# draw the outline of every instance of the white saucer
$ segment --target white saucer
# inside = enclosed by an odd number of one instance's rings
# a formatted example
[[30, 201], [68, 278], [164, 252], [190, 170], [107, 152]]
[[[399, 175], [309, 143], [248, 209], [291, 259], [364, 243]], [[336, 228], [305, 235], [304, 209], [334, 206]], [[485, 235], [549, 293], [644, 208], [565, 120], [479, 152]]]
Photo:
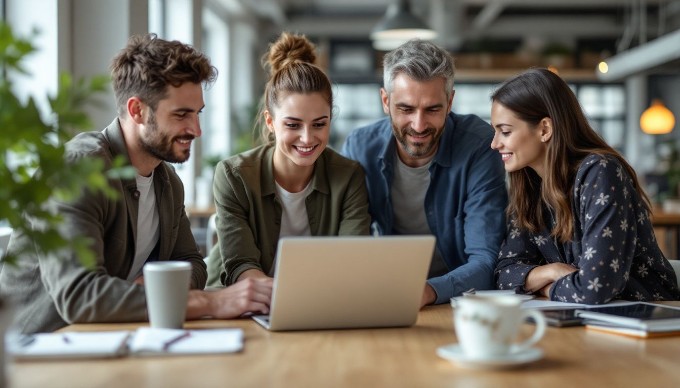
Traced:
[[512, 290], [481, 290], [477, 291], [469, 292], [465, 292], [460, 296], [451, 298], [451, 305], [456, 308], [456, 301], [469, 295], [487, 296], [510, 295], [517, 298], [523, 302], [534, 299], [536, 295], [526, 294], [517, 294]]
[[542, 350], [538, 348], [531, 348], [517, 352], [502, 356], [484, 359], [471, 359], [465, 356], [458, 344], [451, 344], [442, 346], [437, 349], [437, 355], [443, 358], [456, 363], [462, 366], [473, 368], [487, 369], [494, 368], [508, 368], [515, 367], [536, 361], [542, 358], [543, 354]]
[[463, 292], [463, 296], [471, 295], [486, 296], [509, 295], [516, 297], [524, 301], [534, 299], [536, 295], [528, 294], [518, 294], [513, 290], [477, 290], [470, 292]]

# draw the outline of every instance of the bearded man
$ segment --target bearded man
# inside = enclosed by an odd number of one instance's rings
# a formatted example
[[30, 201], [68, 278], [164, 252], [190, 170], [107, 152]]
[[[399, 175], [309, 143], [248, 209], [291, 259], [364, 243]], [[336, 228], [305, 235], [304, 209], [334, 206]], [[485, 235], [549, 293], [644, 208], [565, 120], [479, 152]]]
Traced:
[[373, 233], [379, 235], [432, 234], [437, 241], [421, 305], [444, 303], [470, 289], [480, 290], [494, 288], [493, 272], [500, 245], [505, 235], [505, 211], [507, 200], [504, 168], [499, 154], [490, 148], [494, 132], [490, 125], [475, 115], [459, 115], [451, 112], [454, 95], [454, 58], [445, 50], [427, 41], [413, 40], [384, 55], [384, 86], [380, 91], [383, 109], [387, 117], [373, 124], [357, 129], [347, 138], [343, 147], [344, 155], [361, 163], [366, 173]]

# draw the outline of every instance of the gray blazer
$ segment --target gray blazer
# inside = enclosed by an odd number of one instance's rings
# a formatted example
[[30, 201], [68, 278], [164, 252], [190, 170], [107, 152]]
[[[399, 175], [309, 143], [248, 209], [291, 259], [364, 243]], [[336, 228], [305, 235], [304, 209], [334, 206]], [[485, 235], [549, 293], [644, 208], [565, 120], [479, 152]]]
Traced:
[[[0, 274], [0, 295], [11, 298], [16, 308], [15, 318], [18, 329], [26, 333], [52, 331], [72, 323], [142, 321], [147, 320], [144, 287], [125, 280], [134, 261], [138, 205], [132, 194], [135, 190], [135, 178], [127, 180], [112, 179], [109, 184], [118, 194], [118, 199], [111, 199], [99, 194], [85, 193], [73, 204], [53, 202], [57, 210], [65, 219], [61, 229], [66, 236], [83, 236], [91, 239], [96, 259], [94, 270], [84, 269], [73, 250], [45, 256], [37, 253], [20, 257], [17, 266], [5, 265]], [[185, 212], [183, 185], [173, 168], [168, 163], [162, 163], [154, 170], [154, 187], [159, 214], [160, 230], [158, 260], [186, 260], [193, 265], [191, 287], [203, 289], [207, 278], [206, 267], [190, 229], [190, 224]], [[72, 160], [83, 158], [100, 158], [108, 168], [115, 157], [122, 156], [130, 163], [119, 123], [117, 119], [103, 131], [80, 134], [66, 144], [66, 157]], [[26, 236], [15, 234], [11, 239], [8, 251], [24, 240]]]

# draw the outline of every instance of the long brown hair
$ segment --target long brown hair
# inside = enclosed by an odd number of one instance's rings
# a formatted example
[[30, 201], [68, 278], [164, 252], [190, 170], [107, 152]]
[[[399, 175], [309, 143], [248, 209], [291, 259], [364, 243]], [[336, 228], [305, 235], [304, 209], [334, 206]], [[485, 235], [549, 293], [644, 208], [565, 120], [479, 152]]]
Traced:
[[333, 105], [332, 86], [328, 77], [315, 63], [316, 59], [315, 46], [303, 35], [297, 35], [283, 32], [276, 42], [271, 44], [268, 51], [262, 58], [263, 67], [269, 72], [270, 78], [266, 85], [264, 95], [261, 101], [260, 113], [257, 119], [261, 129], [261, 142], [268, 143], [274, 141], [274, 135], [269, 132], [263, 121], [264, 111], [268, 111], [273, 116], [273, 108], [277, 106], [284, 95], [290, 93], [308, 94], [319, 92], [325, 98], [332, 110]]
[[633, 181], [635, 188], [643, 200], [643, 205], [649, 213], [651, 208], [649, 199], [640, 185], [634, 170], [619, 153], [605, 142], [590, 126], [576, 97], [568, 85], [556, 74], [546, 69], [531, 69], [504, 82], [492, 95], [491, 99], [514, 112], [518, 118], [535, 127], [545, 117], [552, 119], [552, 136], [547, 146], [545, 175], [542, 180], [532, 168], [525, 168], [509, 173], [509, 196], [510, 200], [507, 210], [508, 217], [516, 219], [517, 226], [535, 233], [545, 226], [543, 210], [545, 203], [554, 210], [555, 226], [551, 234], [563, 242], [572, 240], [574, 232], [575, 218], [571, 205], [575, 175], [582, 160], [590, 154], [606, 155], [616, 158], [625, 169]]

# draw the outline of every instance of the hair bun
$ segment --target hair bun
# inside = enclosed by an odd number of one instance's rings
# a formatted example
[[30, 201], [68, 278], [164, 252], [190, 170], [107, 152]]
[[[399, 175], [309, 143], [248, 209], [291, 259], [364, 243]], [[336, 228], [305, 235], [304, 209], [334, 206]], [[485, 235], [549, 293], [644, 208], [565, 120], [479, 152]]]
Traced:
[[274, 43], [270, 44], [269, 50], [263, 59], [265, 69], [269, 68], [270, 74], [276, 73], [288, 65], [298, 62], [302, 62], [314, 64], [316, 60], [315, 47], [304, 35], [297, 35], [284, 32]]

